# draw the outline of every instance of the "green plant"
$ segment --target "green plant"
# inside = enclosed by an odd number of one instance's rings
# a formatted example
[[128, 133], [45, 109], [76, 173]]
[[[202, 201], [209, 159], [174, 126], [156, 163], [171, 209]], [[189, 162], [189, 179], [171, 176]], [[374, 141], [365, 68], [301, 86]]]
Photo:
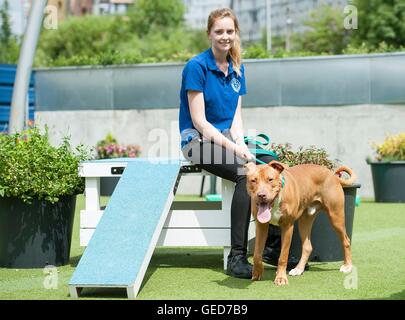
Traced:
[[150, 29], [156, 26], [160, 26], [164, 28], [175, 28], [181, 26], [183, 23], [183, 17], [185, 10], [185, 8], [182, 0], [157, 0], [153, 1], [145, 0], [137, 0], [128, 13], [130, 19], [131, 29], [140, 35], [148, 36]]
[[259, 44], [254, 44], [249, 46], [244, 49], [243, 56], [243, 58], [248, 59], [259, 59], [270, 58], [271, 55], [270, 54], [263, 45]]
[[358, 14], [359, 27], [352, 34], [351, 43], [359, 45], [365, 41], [370, 48], [378, 48], [383, 41], [390, 47], [399, 48], [405, 46], [405, 26], [404, 22], [405, 16], [405, 2], [402, 0], [392, 0], [388, 1], [374, 0], [354, 0], [353, 5], [357, 8]]
[[[372, 147], [375, 151], [376, 155], [375, 160], [383, 162], [398, 161], [405, 161], [405, 132], [396, 135], [392, 135], [388, 134], [385, 139], [383, 143], [379, 144], [373, 142]], [[369, 158], [366, 160], [370, 161], [371, 159]]]
[[351, 31], [344, 28], [343, 22], [345, 18], [345, 16], [342, 9], [334, 6], [324, 4], [318, 7], [317, 9], [310, 12], [308, 20], [304, 21], [304, 25], [309, 28], [304, 33], [295, 35], [293, 42], [299, 51], [308, 51], [317, 53], [321, 53], [325, 52], [329, 54], [341, 54], [343, 49], [346, 47], [349, 42]]
[[79, 163], [90, 158], [87, 150], [81, 144], [72, 150], [68, 137], [64, 137], [62, 143], [57, 147], [50, 145], [47, 126], [43, 135], [37, 127], [33, 127], [21, 132], [8, 135], [4, 134], [0, 136], [0, 196], [5, 197], [16, 197], [21, 199], [25, 202], [30, 203], [33, 198], [44, 199], [50, 202], [54, 203], [58, 201], [60, 196], [82, 193], [84, 189], [84, 179], [79, 177], [78, 172]]
[[330, 160], [329, 156], [325, 150], [321, 148], [316, 148], [315, 146], [311, 146], [307, 148], [300, 146], [298, 151], [293, 151], [290, 143], [282, 144], [277, 144], [273, 143], [266, 149], [276, 152], [279, 158], [279, 161], [288, 164], [289, 166], [293, 166], [301, 164], [316, 164], [324, 166], [330, 169], [336, 168], [338, 164], [339, 160]]
[[18, 42], [18, 38], [12, 34], [10, 18], [8, 14], [9, 4], [7, 0], [6, 0], [0, 8], [0, 63], [9, 64], [15, 64], [18, 60], [20, 47]]
[[96, 147], [97, 155], [97, 159], [107, 159], [111, 158], [130, 157], [134, 158], [135, 157], [139, 157], [141, 152], [140, 146], [136, 145], [126, 145], [118, 144], [117, 140], [113, 137], [110, 132], [105, 138], [97, 142]]

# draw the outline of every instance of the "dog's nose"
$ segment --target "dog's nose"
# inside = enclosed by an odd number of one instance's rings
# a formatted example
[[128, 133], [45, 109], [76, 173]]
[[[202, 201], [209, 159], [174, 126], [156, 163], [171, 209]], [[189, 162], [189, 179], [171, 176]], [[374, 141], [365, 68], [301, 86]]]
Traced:
[[262, 200], [266, 200], [266, 193], [262, 192], [260, 192], [256, 195]]

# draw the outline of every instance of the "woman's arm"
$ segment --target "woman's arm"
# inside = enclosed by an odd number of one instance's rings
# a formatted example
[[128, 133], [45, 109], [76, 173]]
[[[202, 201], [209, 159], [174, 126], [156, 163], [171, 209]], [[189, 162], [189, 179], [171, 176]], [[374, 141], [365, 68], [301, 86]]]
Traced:
[[249, 151], [249, 149], [245, 143], [244, 140], [243, 128], [242, 115], [242, 98], [243, 97], [239, 96], [237, 108], [234, 117], [230, 131], [233, 139], [234, 139], [236, 143], [239, 147], [241, 151], [239, 152], [242, 152], [246, 155], [245, 158], [250, 160], [255, 158], [253, 154]]
[[242, 113], [241, 108], [242, 102], [242, 98], [243, 97], [239, 96], [237, 108], [234, 117], [230, 131], [233, 139], [237, 142], [236, 143], [240, 145], [245, 143], [244, 142], [243, 126], [242, 119]]

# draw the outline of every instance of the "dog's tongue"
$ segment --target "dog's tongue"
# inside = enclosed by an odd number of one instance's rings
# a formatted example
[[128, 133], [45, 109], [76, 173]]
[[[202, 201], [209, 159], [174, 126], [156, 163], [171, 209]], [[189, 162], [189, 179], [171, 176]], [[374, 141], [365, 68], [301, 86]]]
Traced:
[[257, 218], [260, 223], [268, 223], [271, 219], [271, 209], [269, 205], [267, 204], [259, 204], [258, 209]]

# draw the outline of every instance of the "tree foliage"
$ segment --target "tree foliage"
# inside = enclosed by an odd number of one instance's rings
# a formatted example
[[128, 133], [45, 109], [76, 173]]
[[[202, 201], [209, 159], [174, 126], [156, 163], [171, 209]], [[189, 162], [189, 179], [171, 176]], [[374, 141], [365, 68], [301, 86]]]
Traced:
[[324, 5], [319, 7], [311, 13], [309, 18], [305, 23], [309, 30], [299, 35], [295, 35], [295, 41], [296, 45], [295, 49], [319, 53], [340, 54], [380, 52], [386, 52], [402, 50], [405, 46], [405, 0], [354, 0], [353, 4], [357, 10], [358, 29], [344, 29], [344, 21], [347, 16], [341, 7], [333, 7], [328, 5]]
[[113, 16], [87, 16], [79, 18], [73, 17], [60, 24], [58, 30], [44, 30], [41, 36], [36, 61], [36, 66], [53, 66], [97, 64], [118, 64], [169, 61], [183, 61], [208, 47], [207, 38], [203, 31], [188, 30], [183, 22], [184, 7], [181, 0], [157, 0], [155, 1], [137, 1], [133, 8], [124, 16], [119, 15]]
[[405, 45], [405, 0], [354, 0], [354, 4], [358, 9], [358, 17], [359, 25], [357, 30], [353, 34], [353, 44], [360, 45], [365, 42], [370, 48], [378, 48], [382, 42], [386, 43], [389, 46], [398, 48]]
[[6, 0], [3, 5], [0, 9], [0, 63], [9, 64], [13, 64], [17, 63], [19, 54], [19, 48], [18, 39], [12, 33], [10, 19], [8, 12], [9, 5], [8, 0]]
[[183, 2], [178, 0], [157, 0], [153, 1], [147, 0], [138, 0], [133, 7], [129, 10], [130, 24], [131, 28], [140, 36], [148, 34], [150, 30], [159, 27], [162, 29], [169, 29], [181, 27], [184, 22], [183, 15], [184, 17], [185, 8]]
[[347, 46], [350, 40], [350, 32], [353, 30], [345, 30], [343, 23], [345, 17], [342, 9], [328, 5], [321, 5], [318, 9], [311, 12], [309, 18], [304, 23], [309, 29], [302, 34], [295, 36], [293, 43], [296, 43], [295, 48], [302, 51], [308, 51], [318, 53], [340, 54]]

